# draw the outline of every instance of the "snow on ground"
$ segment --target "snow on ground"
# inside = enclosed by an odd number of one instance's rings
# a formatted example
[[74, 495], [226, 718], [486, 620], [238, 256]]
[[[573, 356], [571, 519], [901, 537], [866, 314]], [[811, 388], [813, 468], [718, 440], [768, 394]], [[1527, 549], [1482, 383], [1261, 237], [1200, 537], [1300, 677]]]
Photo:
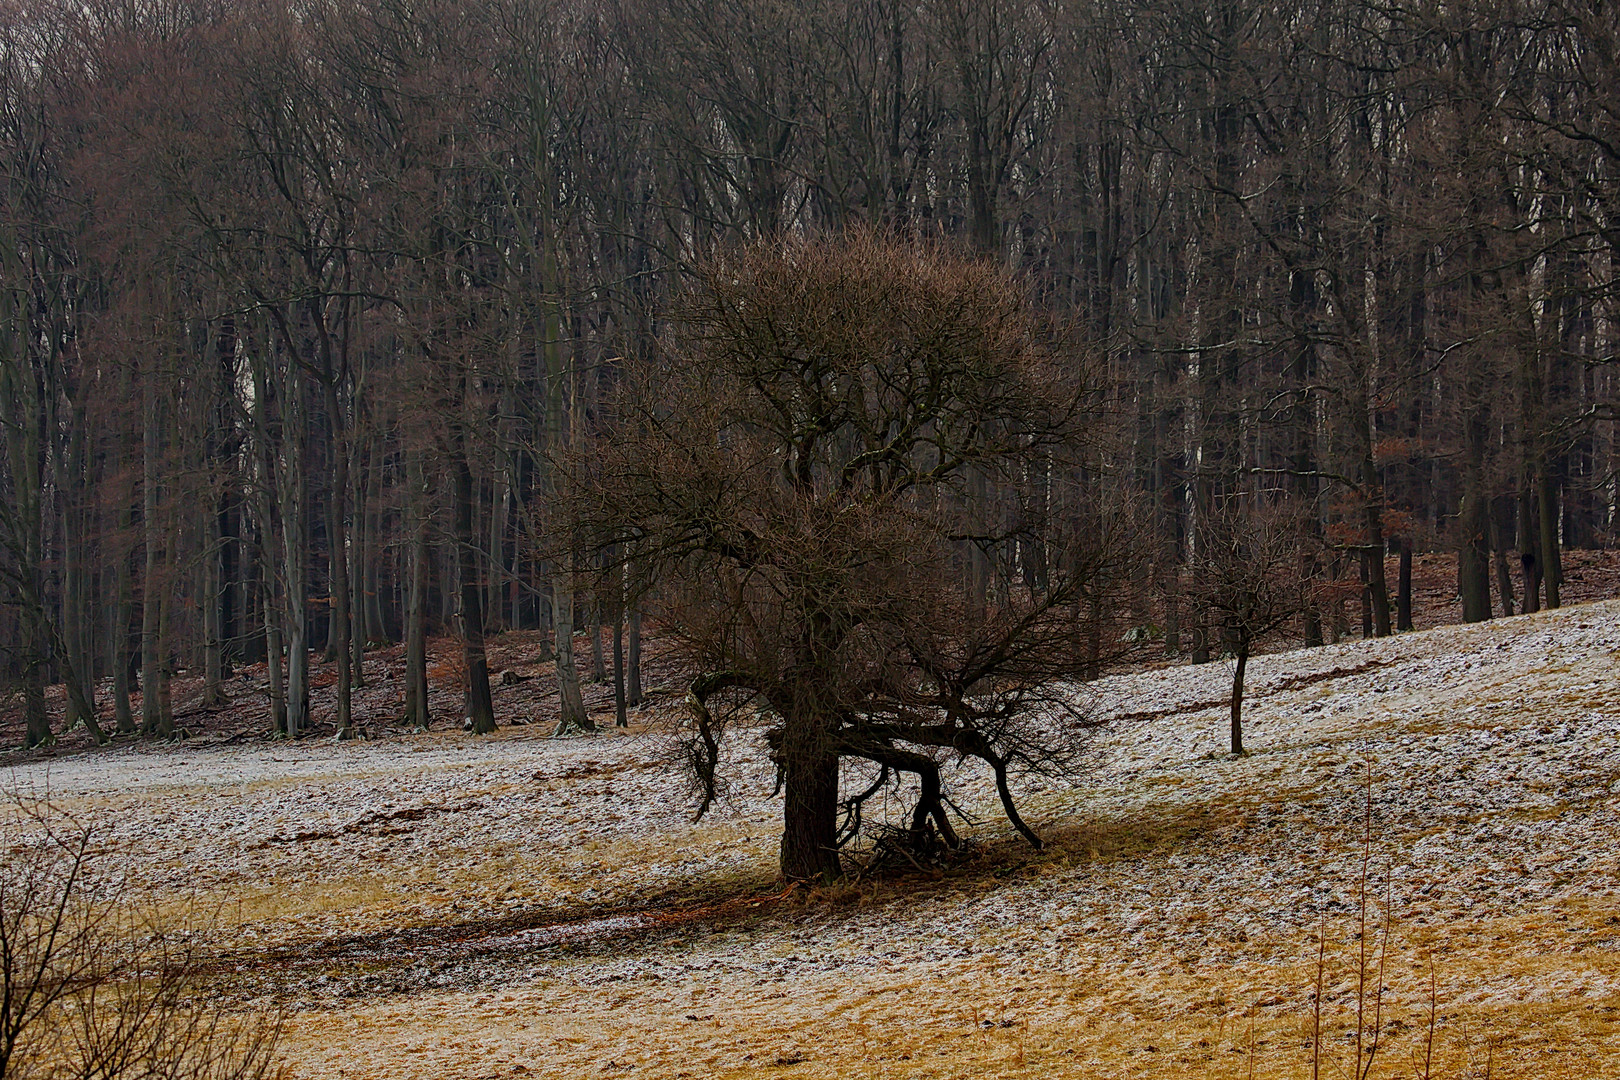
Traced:
[[[734, 755], [734, 797], [695, 826], [682, 780], [664, 770], [656, 731], [551, 741], [538, 723], [479, 739], [454, 731], [344, 743], [130, 746], [15, 765], [1, 781], [98, 823], [134, 894], [163, 905], [202, 899], [245, 986], [290, 1005], [284, 1048], [296, 1077], [668, 1076], [1309, 1076], [1314, 989], [1321, 978], [1324, 1067], [1348, 1070], [1358, 982], [1378, 986], [1378, 946], [1388, 925], [1379, 1075], [1409, 1075], [1435, 1013], [1433, 1076], [1583, 1077], [1620, 1074], [1620, 602], [1267, 656], [1250, 662], [1245, 759], [1224, 756], [1229, 664], [1180, 667], [1110, 678], [1081, 690], [1111, 722], [1097, 736], [1083, 775], [1022, 786], [1024, 815], [1053, 842], [1038, 856], [1021, 847], [999, 816], [988, 778], [969, 769], [951, 780], [985, 855], [939, 878], [777, 898], [772, 886], [779, 809], [757, 744]], [[1361, 930], [1370, 946], [1366, 980], [1357, 978]]]

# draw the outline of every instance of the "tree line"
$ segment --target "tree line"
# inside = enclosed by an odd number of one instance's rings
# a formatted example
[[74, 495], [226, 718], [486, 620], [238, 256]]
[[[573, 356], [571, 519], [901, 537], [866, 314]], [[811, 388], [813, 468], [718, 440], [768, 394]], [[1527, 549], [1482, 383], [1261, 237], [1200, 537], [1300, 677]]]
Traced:
[[1084, 604], [1092, 672], [1125, 629], [1201, 657], [1222, 644], [1199, 587], [1223, 519], [1278, 503], [1310, 507], [1300, 576], [1342, 586], [1296, 612], [1305, 641], [1410, 627], [1412, 552], [1455, 549], [1465, 618], [1558, 605], [1563, 548], [1607, 544], [1615, 526], [1614, 312], [1620, 18], [1611, 6], [1555, 0], [1270, 4], [1181, 0], [306, 0], [21, 0], [0, 10], [0, 432], [0, 668], [23, 696], [30, 744], [50, 738], [44, 685], [66, 682], [69, 715], [101, 737], [98, 694], [110, 693], [112, 732], [172, 732], [170, 676], [200, 670], [211, 701], [234, 664], [268, 663], [272, 725], [291, 736], [310, 730], [311, 653], [336, 662], [335, 729], [347, 736], [366, 649], [406, 642], [406, 720], [427, 725], [427, 638], [460, 638], [472, 728], [494, 727], [483, 638], [509, 628], [549, 630], [567, 723], [589, 725], [580, 697], [575, 631], [609, 628], [623, 704], [635, 701], [641, 611], [657, 612], [659, 584], [629, 572], [633, 536], [592, 529], [589, 459], [611, 459], [630, 373], [666, 350], [685, 284], [726, 252], [792, 237], [889, 236], [941, 245], [1019, 280], [1069, 374], [1084, 370], [1094, 431], [1057, 497], [1041, 471], [963, 471], [950, 496], [983, 510], [961, 533], [965, 612], [1005, 610], [1011, 582], [1047, 582], [1046, 538], [972, 543], [971, 529], [1053, 505], [1131, 525], [1133, 557], [1063, 599]]

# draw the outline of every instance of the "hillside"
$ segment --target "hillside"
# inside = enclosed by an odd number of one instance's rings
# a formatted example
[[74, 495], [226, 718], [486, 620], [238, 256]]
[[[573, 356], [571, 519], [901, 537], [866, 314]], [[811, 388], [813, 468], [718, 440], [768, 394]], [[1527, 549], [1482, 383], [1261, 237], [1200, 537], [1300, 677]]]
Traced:
[[[1479, 624], [1263, 657], [1251, 663], [1247, 759], [1222, 756], [1226, 664], [1116, 676], [1080, 690], [1108, 717], [1084, 776], [1023, 786], [1026, 815], [1053, 842], [1037, 854], [1009, 836], [982, 776], [955, 776], [956, 801], [978, 821], [976, 855], [960, 864], [825, 892], [783, 894], [771, 883], [778, 810], [758, 748], [733, 761], [734, 799], [694, 827], [681, 781], [663, 770], [657, 709], [644, 711], [630, 732], [554, 741], [536, 724], [475, 740], [457, 731], [292, 746], [242, 739], [16, 760], [3, 782], [100, 821], [137, 894], [167, 906], [200, 896], [216, 907], [222, 970], [240, 995], [276, 998], [291, 1009], [284, 1049], [297, 1077], [671, 1076], [902, 1077], [1013, 1076], [1309, 1076], [1314, 992], [1321, 975], [1324, 1073], [1348, 1069], [1358, 981], [1369, 1006], [1384, 938], [1382, 1036], [1372, 1075], [1411, 1075], [1433, 1029], [1433, 1076], [1589, 1077], [1620, 1072], [1620, 601]], [[1358, 979], [1358, 934], [1366, 929], [1367, 979]]]

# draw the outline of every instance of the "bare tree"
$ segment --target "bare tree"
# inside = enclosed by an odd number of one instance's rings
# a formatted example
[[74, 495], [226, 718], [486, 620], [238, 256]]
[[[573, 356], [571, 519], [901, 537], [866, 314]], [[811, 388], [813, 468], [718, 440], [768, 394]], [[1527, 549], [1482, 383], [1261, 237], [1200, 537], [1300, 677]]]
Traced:
[[1288, 502], [1256, 507], [1251, 499], [1233, 498], [1220, 502], [1208, 518], [1186, 584], [1186, 597], [1220, 632], [1222, 642], [1235, 659], [1230, 715], [1230, 744], [1232, 755], [1243, 755], [1242, 701], [1247, 663], [1254, 648], [1273, 636], [1309, 607], [1310, 583], [1302, 574], [1309, 537], [1307, 516]]
[[[840, 808], [853, 817], [869, 792], [840, 799], [839, 762], [847, 757], [872, 762], [883, 780], [909, 773], [922, 785], [910, 824], [913, 840], [958, 844], [942, 788], [941, 755], [977, 758], [992, 769], [1008, 820], [1034, 845], [1041, 842], [1017, 813], [1008, 770], [1066, 768], [1087, 726], [1055, 681], [1084, 673], [1089, 605], [1084, 587], [1106, 563], [1108, 537], [1065, 525], [1045, 508], [1079, 503], [1086, 493], [1075, 469], [1090, 387], [1047, 353], [1020, 287], [991, 265], [862, 234], [848, 240], [765, 244], [707, 264], [683, 305], [667, 356], [636, 365], [614, 406], [619, 422], [606, 441], [575, 462], [582, 520], [658, 578], [661, 623], [698, 671], [687, 698], [694, 719], [686, 746], [704, 811], [722, 791], [719, 748], [744, 703], [760, 712], [785, 797], [780, 869], [791, 880], [839, 875]], [[1033, 479], [1062, 496], [997, 502], [971, 498], [976, 474], [1006, 493]], [[998, 572], [986, 603], [979, 604], [963, 571], [975, 550]]]

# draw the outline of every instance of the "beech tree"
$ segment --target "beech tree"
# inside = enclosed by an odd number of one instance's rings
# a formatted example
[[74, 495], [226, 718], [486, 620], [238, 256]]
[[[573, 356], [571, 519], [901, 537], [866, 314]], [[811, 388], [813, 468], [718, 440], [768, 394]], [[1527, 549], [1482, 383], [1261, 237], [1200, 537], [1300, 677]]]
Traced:
[[[778, 241], [717, 258], [700, 269], [661, 355], [634, 364], [613, 404], [617, 422], [578, 469], [575, 489], [591, 500], [578, 511], [599, 543], [613, 542], [660, 582], [658, 617], [697, 673], [686, 697], [693, 718], [685, 745], [704, 812], [724, 789], [719, 749], [747, 708], [757, 711], [785, 799], [780, 870], [789, 879], [831, 879], [840, 875], [840, 809], [851, 815], [882, 783], [912, 775], [921, 786], [908, 829], [912, 842], [957, 845], [939, 770], [945, 755], [979, 759], [993, 772], [1007, 820], [1034, 845], [1041, 842], [1017, 812], [1008, 778], [1013, 769], [1062, 770], [1088, 727], [1055, 682], [1082, 675], [1091, 610], [1084, 588], [1106, 563], [1106, 534], [1066, 527], [1052, 508], [1073, 504], [1092, 389], [1082, 365], [1049, 353], [1020, 287], [994, 265], [863, 233], [845, 241]], [[1008, 492], [1035, 480], [1049, 497], [992, 502], [973, 498], [975, 474]], [[879, 783], [841, 799], [840, 762], [872, 762]], [[965, 570], [975, 549], [998, 571], [982, 603]]]

